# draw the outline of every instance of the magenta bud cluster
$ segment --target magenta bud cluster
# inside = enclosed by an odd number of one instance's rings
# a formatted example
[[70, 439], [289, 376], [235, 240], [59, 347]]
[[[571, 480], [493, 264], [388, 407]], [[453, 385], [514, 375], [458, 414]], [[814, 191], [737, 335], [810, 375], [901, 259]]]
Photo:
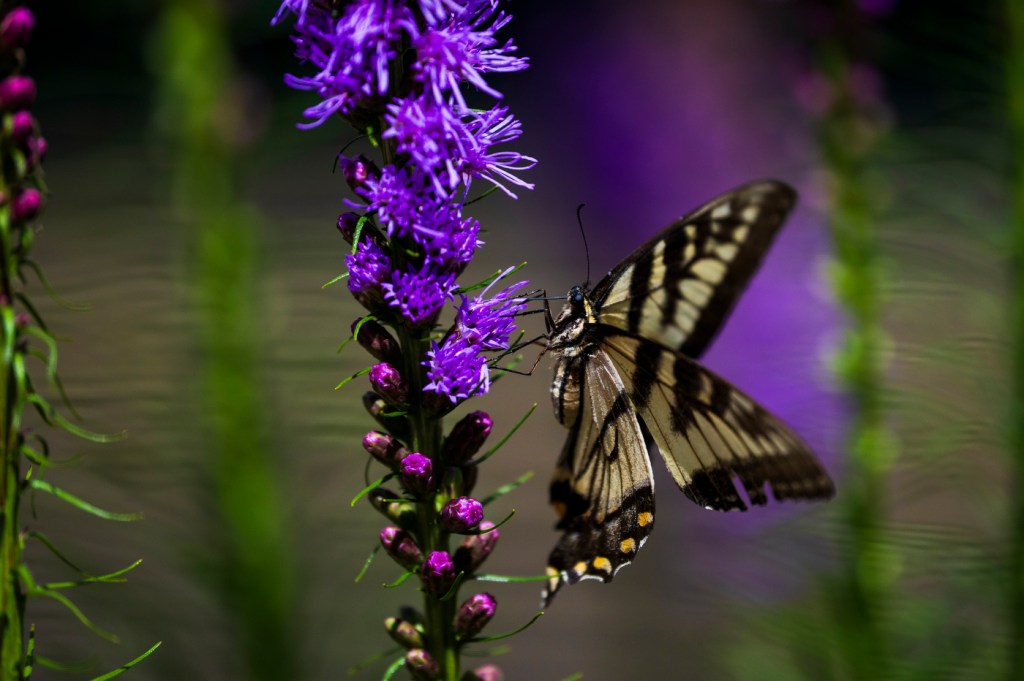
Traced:
[[450, 464], [462, 464], [468, 462], [480, 449], [490, 434], [493, 424], [491, 417], [484, 411], [474, 411], [467, 415], [457, 422], [443, 443], [442, 454], [445, 460]]
[[385, 362], [381, 362], [373, 366], [369, 373], [370, 382], [376, 392], [391, 404], [400, 406], [406, 404], [409, 396], [409, 386], [395, 367]]
[[454, 565], [448, 553], [444, 551], [433, 551], [422, 565], [421, 577], [424, 588], [426, 592], [436, 597], [442, 597], [448, 592], [454, 583], [456, 576]]
[[423, 561], [423, 557], [412, 536], [400, 528], [393, 526], [386, 526], [380, 533], [381, 543], [387, 553], [398, 563], [407, 569], [416, 569]]
[[457, 570], [468, 573], [474, 572], [486, 559], [493, 551], [498, 541], [500, 535], [499, 531], [492, 522], [485, 520], [479, 523], [476, 534], [470, 535], [464, 538], [453, 554], [453, 559]]
[[434, 476], [433, 465], [429, 458], [417, 452], [414, 452], [405, 457], [400, 464], [400, 472], [403, 485], [413, 496], [424, 497], [434, 492], [436, 488], [436, 481]]
[[483, 508], [480, 501], [466, 496], [462, 496], [447, 502], [443, 507], [440, 513], [441, 526], [449, 532], [462, 533], [475, 529], [483, 519]]
[[496, 609], [496, 599], [488, 593], [479, 593], [472, 596], [460, 605], [456, 613], [455, 622], [455, 633], [462, 639], [469, 639], [479, 634], [494, 616]]

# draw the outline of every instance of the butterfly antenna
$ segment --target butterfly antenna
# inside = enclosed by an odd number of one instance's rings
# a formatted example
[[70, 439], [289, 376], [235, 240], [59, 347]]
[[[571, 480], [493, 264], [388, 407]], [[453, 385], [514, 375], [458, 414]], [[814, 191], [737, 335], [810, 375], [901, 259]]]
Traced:
[[578, 207], [576, 213], [578, 225], [579, 225], [583, 241], [585, 250], [587, 266], [587, 276], [584, 288], [588, 288], [590, 284], [590, 259], [588, 243], [587, 242], [585, 230], [582, 223], [581, 215], [582, 209], [586, 206], [582, 202]]

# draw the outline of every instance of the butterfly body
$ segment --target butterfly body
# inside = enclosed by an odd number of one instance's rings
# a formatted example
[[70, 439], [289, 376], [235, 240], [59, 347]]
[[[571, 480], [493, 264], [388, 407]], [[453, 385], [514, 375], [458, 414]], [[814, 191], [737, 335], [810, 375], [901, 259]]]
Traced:
[[745, 185], [714, 200], [670, 226], [627, 258], [591, 289], [574, 286], [549, 336], [548, 351], [555, 359], [552, 399], [556, 418], [570, 430], [549, 490], [563, 535], [549, 559], [545, 606], [563, 584], [589, 579], [611, 580], [619, 569], [631, 562], [654, 528], [654, 482], [642, 422], [659, 449], [675, 482], [692, 501], [712, 510], [741, 510], [768, 502], [767, 487], [776, 499], [820, 499], [832, 496], [834, 485], [807, 446], [787, 427], [743, 393], [695, 361], [708, 346], [756, 268], [796, 197], [783, 183], [768, 181]]

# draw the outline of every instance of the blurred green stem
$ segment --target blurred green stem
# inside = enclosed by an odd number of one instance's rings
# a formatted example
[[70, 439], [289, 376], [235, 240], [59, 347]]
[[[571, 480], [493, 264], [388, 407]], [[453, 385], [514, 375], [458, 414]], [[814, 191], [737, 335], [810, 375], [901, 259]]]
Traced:
[[830, 226], [835, 253], [834, 284], [838, 299], [847, 316], [846, 338], [837, 358], [838, 378], [848, 398], [851, 420], [847, 437], [848, 465], [840, 498], [849, 542], [834, 602], [842, 654], [849, 679], [883, 679], [889, 670], [889, 655], [881, 623], [881, 613], [887, 602], [893, 575], [893, 561], [885, 549], [883, 522], [887, 495], [885, 483], [895, 450], [885, 430], [881, 398], [883, 385], [881, 352], [884, 334], [880, 324], [880, 279], [879, 250], [874, 222], [874, 198], [867, 163], [879, 131], [850, 90], [850, 56], [847, 48], [835, 42], [825, 45], [820, 63], [822, 71], [836, 89], [836, 98], [823, 123], [820, 139], [821, 151], [832, 184]]
[[1010, 411], [1010, 445], [1012, 472], [1009, 547], [1009, 577], [1007, 607], [1009, 622], [1009, 662], [1007, 678], [1013, 681], [1024, 681], [1024, 570], [1024, 4], [1019, 0], [1007, 0], [1006, 7], [1008, 34], [1007, 77], [1008, 120], [1011, 135], [1012, 167], [1011, 192], [1012, 200], [1012, 308], [1010, 317], [1012, 344], [1013, 397]]
[[[0, 208], [0, 306], [4, 313], [0, 326], [0, 414], [0, 445], [3, 459], [0, 477], [0, 489], [3, 516], [0, 528], [0, 556], [2, 575], [0, 596], [0, 681], [11, 681], [21, 678], [21, 667], [24, 648], [24, 609], [25, 597], [18, 575], [21, 564], [23, 547], [19, 526], [20, 484], [20, 450], [18, 434], [22, 398], [14, 372], [17, 358], [15, 351], [17, 336], [13, 322], [13, 310], [10, 306], [13, 299], [12, 274], [17, 268], [16, 257], [13, 252], [10, 206], [8, 202]], [[0, 173], [0, 192], [10, 191], [6, 180]]]
[[265, 333], [259, 320], [266, 304], [261, 292], [263, 246], [257, 217], [240, 202], [238, 184], [239, 153], [229, 137], [247, 122], [240, 103], [233, 97], [237, 75], [232, 61], [222, 3], [205, 0], [167, 0], [161, 32], [162, 51], [159, 57], [164, 122], [176, 144], [176, 200], [191, 227], [189, 249], [192, 260], [188, 277], [197, 314], [200, 364], [197, 378], [203, 401], [198, 412], [204, 419], [212, 481], [226, 545], [220, 562], [218, 588], [241, 633], [250, 678], [278, 681], [297, 677], [293, 550], [285, 520], [281, 467], [269, 425], [275, 421], [265, 400], [263, 369], [266, 365], [262, 343]]

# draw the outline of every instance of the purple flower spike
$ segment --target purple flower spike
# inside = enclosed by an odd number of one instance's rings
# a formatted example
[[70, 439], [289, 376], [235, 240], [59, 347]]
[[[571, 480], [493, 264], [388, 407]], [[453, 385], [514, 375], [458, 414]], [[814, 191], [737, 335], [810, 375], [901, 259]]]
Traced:
[[421, 575], [424, 587], [428, 593], [438, 597], [444, 596], [451, 587], [454, 582], [456, 575], [455, 569], [451, 559], [447, 552], [441, 551], [436, 551], [431, 553], [422, 566]]
[[409, 393], [409, 386], [395, 367], [387, 363], [382, 362], [375, 365], [370, 369], [369, 378], [370, 382], [376, 392], [394, 405], [401, 405], [406, 403]]
[[469, 573], [477, 569], [493, 551], [498, 541], [500, 534], [492, 522], [485, 520], [479, 524], [478, 529], [481, 533], [465, 537], [454, 553], [454, 560], [458, 570]]
[[383, 547], [392, 558], [403, 567], [410, 570], [414, 569], [422, 563], [423, 557], [421, 552], [411, 535], [395, 526], [387, 526], [380, 532], [380, 539]]
[[499, 667], [492, 664], [488, 664], [477, 668], [471, 672], [469, 676], [465, 681], [504, 681], [504, 676]]
[[[483, 349], [494, 350], [508, 349], [510, 336], [515, 329], [515, 316], [526, 309], [528, 302], [524, 296], [516, 296], [528, 282], [523, 281], [506, 288], [490, 299], [485, 297], [490, 286], [478, 297], [473, 299], [462, 297], [462, 303], [458, 308], [456, 316], [456, 328], [459, 335]], [[499, 281], [510, 272], [506, 272], [494, 281]]]
[[406, 489], [414, 495], [422, 497], [430, 494], [435, 490], [436, 484], [433, 472], [433, 464], [429, 458], [419, 453], [414, 452], [405, 457], [401, 463], [401, 478]]
[[488, 437], [493, 425], [492, 418], [484, 411], [474, 411], [462, 418], [453, 428], [443, 444], [442, 455], [447, 463], [457, 465], [465, 463], [477, 453]]
[[33, 13], [25, 7], [14, 7], [0, 22], [0, 45], [6, 48], [21, 48], [27, 45], [34, 27], [35, 19]]
[[417, 681], [435, 681], [440, 678], [440, 669], [438, 665], [428, 652], [421, 648], [416, 648], [407, 652], [405, 659], [406, 665], [413, 677]]
[[460, 639], [469, 639], [479, 634], [494, 616], [496, 609], [496, 601], [493, 596], [487, 593], [479, 593], [472, 596], [459, 606], [455, 619], [455, 630]]
[[457, 533], [464, 533], [477, 527], [483, 519], [483, 510], [482, 505], [478, 500], [463, 496], [449, 501], [445, 504], [440, 513], [441, 524], [447, 531]]
[[7, 111], [15, 111], [29, 108], [34, 103], [36, 96], [36, 87], [33, 79], [25, 76], [11, 76], [0, 82], [0, 110]]

